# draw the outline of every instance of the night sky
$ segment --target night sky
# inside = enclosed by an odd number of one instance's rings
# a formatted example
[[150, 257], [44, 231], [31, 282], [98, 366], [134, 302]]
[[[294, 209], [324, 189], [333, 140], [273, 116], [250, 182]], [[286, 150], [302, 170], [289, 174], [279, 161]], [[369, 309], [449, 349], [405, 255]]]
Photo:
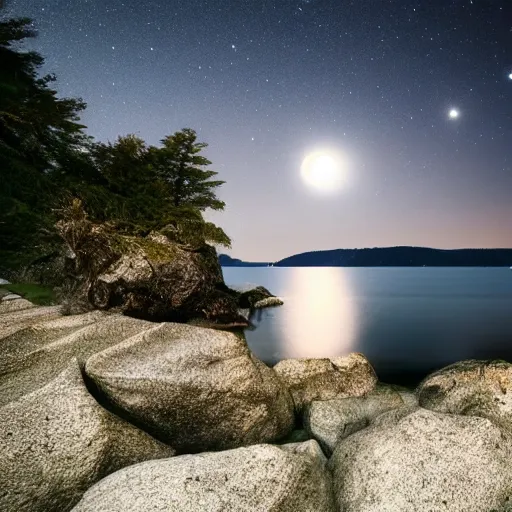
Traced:
[[[512, 0], [437, 0], [409, 2], [404, 0], [74, 0], [7, 0], [4, 15], [33, 17], [40, 36], [31, 44], [47, 58], [46, 70], [57, 73], [60, 95], [82, 97], [89, 105], [82, 119], [90, 134], [100, 140], [114, 140], [120, 134], [135, 133], [154, 145], [164, 136], [187, 126], [198, 130], [200, 140], [210, 143], [207, 153], [225, 183], [219, 195], [228, 204], [224, 213], [208, 215], [233, 238], [232, 255], [247, 260], [276, 260], [298, 252], [323, 249], [407, 245], [447, 248], [474, 247], [512, 247], [512, 75]], [[334, 193], [318, 193], [301, 179], [302, 159], [316, 149], [337, 153], [343, 162], [343, 187]], [[450, 118], [450, 110], [456, 110], [458, 117]]]

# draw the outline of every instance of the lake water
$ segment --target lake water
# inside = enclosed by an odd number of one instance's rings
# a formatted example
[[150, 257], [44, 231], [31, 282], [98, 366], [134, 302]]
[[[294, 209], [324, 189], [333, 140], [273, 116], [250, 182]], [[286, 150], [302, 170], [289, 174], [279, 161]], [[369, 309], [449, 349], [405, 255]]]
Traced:
[[258, 357], [271, 365], [284, 358], [341, 356], [354, 351], [363, 353], [371, 362], [382, 381], [413, 385], [431, 371], [463, 359], [504, 359], [512, 362], [512, 270], [505, 268], [305, 268], [259, 267], [255, 268], [223, 267], [226, 284], [236, 287], [264, 286], [283, 299], [286, 305], [257, 312], [253, 320], [256, 329], [245, 331], [248, 344]]

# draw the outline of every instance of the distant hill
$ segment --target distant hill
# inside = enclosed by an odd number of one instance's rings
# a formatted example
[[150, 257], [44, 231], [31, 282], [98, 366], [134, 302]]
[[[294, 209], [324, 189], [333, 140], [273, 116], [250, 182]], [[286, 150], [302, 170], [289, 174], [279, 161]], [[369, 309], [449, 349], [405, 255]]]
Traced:
[[266, 267], [270, 264], [267, 262], [245, 262], [239, 259], [231, 258], [230, 256], [223, 254], [219, 254], [219, 262], [221, 266], [230, 267]]
[[[294, 255], [273, 263], [274, 266], [287, 267], [328, 266], [359, 267], [400, 266], [488, 266], [505, 267], [512, 266], [512, 249], [462, 249], [448, 250], [405, 246], [401, 247], [354, 249], [340, 249], [308, 252]], [[267, 266], [269, 263], [250, 263], [237, 260], [225, 255], [220, 255], [219, 259], [222, 266]]]
[[373, 266], [512, 266], [512, 249], [468, 249], [446, 250], [416, 247], [391, 247], [389, 248], [349, 249], [308, 252], [288, 257], [273, 264], [277, 266], [357, 266], [362, 267]]

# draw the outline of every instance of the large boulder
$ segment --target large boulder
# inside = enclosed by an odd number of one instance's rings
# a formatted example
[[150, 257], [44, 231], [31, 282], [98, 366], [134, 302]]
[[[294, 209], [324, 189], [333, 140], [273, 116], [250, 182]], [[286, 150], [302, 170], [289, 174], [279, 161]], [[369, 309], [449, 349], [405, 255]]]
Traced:
[[223, 452], [181, 456], [165, 460], [159, 460], [142, 463], [122, 470], [104, 479], [89, 490], [72, 512], [195, 512], [199, 511], [218, 512], [230, 511], [245, 512], [330, 512], [334, 510], [328, 473], [324, 470], [323, 461], [312, 447], [284, 449], [269, 445], [258, 445]]
[[148, 239], [123, 237], [123, 241], [126, 245], [118, 258], [99, 273], [91, 285], [88, 297], [94, 306], [103, 309], [117, 307], [129, 314], [164, 320], [183, 320], [200, 314], [196, 306], [215, 290], [216, 285], [222, 282], [222, 276], [214, 248], [205, 246], [197, 250], [186, 249], [175, 244]]
[[[5, 351], [2, 351], [2, 362], [0, 366], [0, 406], [38, 389], [52, 380], [67, 366], [70, 359], [76, 357], [82, 365], [89, 356], [153, 327], [152, 323], [119, 315], [109, 315], [94, 323], [87, 323], [92, 318], [84, 316], [69, 320], [68, 327], [75, 325], [79, 329], [67, 335], [54, 325], [46, 329], [43, 324], [38, 324], [42, 335], [38, 340], [36, 332], [29, 331], [16, 331], [0, 341], [0, 351], [5, 345]], [[23, 337], [24, 332], [28, 335], [25, 341]], [[85, 326], [79, 327], [81, 322], [85, 322]], [[56, 323], [62, 327], [66, 324]]]
[[350, 436], [338, 444], [328, 465], [333, 474], [333, 483], [338, 509], [347, 512], [400, 512], [423, 511], [476, 512], [489, 511], [504, 504], [512, 491], [511, 438], [488, 420], [481, 418], [449, 415], [421, 409], [401, 408], [380, 415], [369, 427]]
[[42, 389], [0, 408], [0, 510], [7, 512], [67, 512], [80, 500], [83, 493], [96, 482], [114, 471], [141, 461], [173, 456], [173, 449], [157, 441], [144, 432], [129, 424], [102, 408], [85, 388], [77, 362], [73, 361], [64, 372]]
[[504, 361], [487, 361], [469, 360], [456, 363], [440, 370], [427, 377], [419, 386], [417, 390], [420, 405], [425, 408], [441, 412], [465, 415], [481, 416], [489, 419], [502, 427], [512, 431], [512, 365]]
[[75, 201], [69, 209], [67, 219], [57, 222], [57, 230], [65, 241], [78, 283], [83, 282], [83, 286], [75, 286], [79, 297], [75, 297], [72, 302], [80, 302], [81, 294], [86, 294], [89, 302], [94, 308], [105, 310], [114, 308], [119, 312], [153, 321], [175, 321], [184, 322], [197, 317], [222, 324], [241, 323], [246, 327], [250, 324], [238, 314], [237, 294], [227, 292], [215, 249], [207, 244], [191, 246], [176, 243], [159, 233], [150, 233], [147, 237], [122, 235], [108, 224], [95, 224], [88, 219], [79, 202]]
[[178, 451], [187, 453], [210, 450], [217, 450], [270, 441], [286, 436], [291, 431], [294, 422], [293, 405], [290, 395], [275, 373], [252, 355], [243, 339], [232, 333], [180, 324], [161, 324], [144, 333], [93, 356], [87, 360], [85, 371], [103, 397], [138, 425], [142, 425], [156, 436], [172, 444]]
[[328, 359], [288, 359], [280, 362], [273, 368], [289, 389], [294, 401], [296, 409], [299, 413], [314, 400], [327, 400], [364, 395], [372, 391], [376, 384], [377, 377], [371, 365], [363, 355], [358, 353], [352, 353], [347, 356]]
[[[89, 220], [80, 200], [75, 200], [64, 209], [64, 216], [56, 225], [56, 229], [66, 244], [65, 265], [63, 288], [75, 290], [67, 300], [73, 313], [84, 304], [103, 310], [112, 309], [129, 315], [154, 321], [191, 322], [204, 321], [212, 325], [226, 327], [248, 327], [251, 323], [238, 312], [246, 297], [242, 294], [228, 288], [224, 282], [221, 268], [215, 248], [201, 241], [202, 236], [192, 236], [191, 225], [187, 236], [183, 237], [184, 232], [169, 225], [161, 232], [152, 232], [144, 236], [129, 236], [120, 232], [119, 228], [109, 223], [97, 224]], [[247, 303], [273, 297], [268, 291], [260, 287], [253, 291]]]
[[373, 419], [385, 412], [406, 405], [399, 393], [390, 386], [378, 385], [375, 390], [363, 397], [354, 397], [322, 401], [313, 401], [307, 408], [304, 417], [304, 424], [307, 432], [319, 442], [326, 453], [331, 454], [339, 441], [368, 426]]

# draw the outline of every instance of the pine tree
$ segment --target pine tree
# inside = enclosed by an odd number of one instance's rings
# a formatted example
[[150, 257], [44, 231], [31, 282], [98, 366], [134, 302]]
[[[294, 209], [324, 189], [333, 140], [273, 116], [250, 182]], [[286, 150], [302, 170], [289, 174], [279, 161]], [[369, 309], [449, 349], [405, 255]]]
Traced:
[[179, 207], [185, 204], [204, 212], [208, 208], [215, 210], [223, 210], [226, 205], [215, 196], [215, 189], [224, 184], [224, 181], [211, 181], [210, 179], [219, 173], [205, 168], [212, 164], [208, 159], [199, 153], [209, 145], [197, 141], [196, 131], [187, 128], [166, 137], [161, 141], [163, 148], [152, 148], [152, 162], [157, 175], [161, 179], [167, 184], [175, 207]]
[[102, 185], [104, 190], [103, 203], [95, 206], [91, 201], [85, 201], [89, 212], [95, 220], [115, 222], [119, 230], [128, 232], [132, 234], [144, 234], [159, 227], [163, 221], [166, 212], [162, 209], [163, 199], [163, 187], [156, 177], [148, 161], [148, 147], [142, 139], [134, 135], [119, 137], [115, 143], [97, 144], [93, 149], [93, 159], [103, 180]]
[[200, 240], [229, 247], [231, 242], [229, 238], [221, 228], [212, 223], [205, 221], [201, 214], [207, 209], [224, 210], [225, 203], [217, 198], [215, 190], [226, 182], [218, 180], [212, 180], [218, 173], [207, 168], [211, 163], [207, 158], [199, 153], [207, 147], [207, 143], [197, 142], [197, 135], [194, 130], [187, 128], [166, 137], [161, 141], [162, 147], [151, 147], [149, 151], [149, 160], [157, 178], [165, 184], [167, 198], [173, 207], [172, 213], [176, 221], [170, 223], [172, 228], [178, 231], [181, 237], [192, 243], [196, 243]]
[[89, 141], [79, 122], [79, 114], [86, 106], [81, 100], [57, 98], [56, 91], [50, 87], [55, 80], [53, 74], [38, 78], [38, 72], [44, 61], [37, 52], [26, 52], [18, 50], [18, 44], [27, 38], [35, 36], [31, 21], [25, 18], [0, 22], [0, 247], [2, 252], [7, 251], [17, 261], [21, 256], [28, 258], [38, 252], [45, 239], [41, 234], [50, 232], [52, 224], [51, 205], [61, 187], [54, 175], [73, 152], [77, 151]]

